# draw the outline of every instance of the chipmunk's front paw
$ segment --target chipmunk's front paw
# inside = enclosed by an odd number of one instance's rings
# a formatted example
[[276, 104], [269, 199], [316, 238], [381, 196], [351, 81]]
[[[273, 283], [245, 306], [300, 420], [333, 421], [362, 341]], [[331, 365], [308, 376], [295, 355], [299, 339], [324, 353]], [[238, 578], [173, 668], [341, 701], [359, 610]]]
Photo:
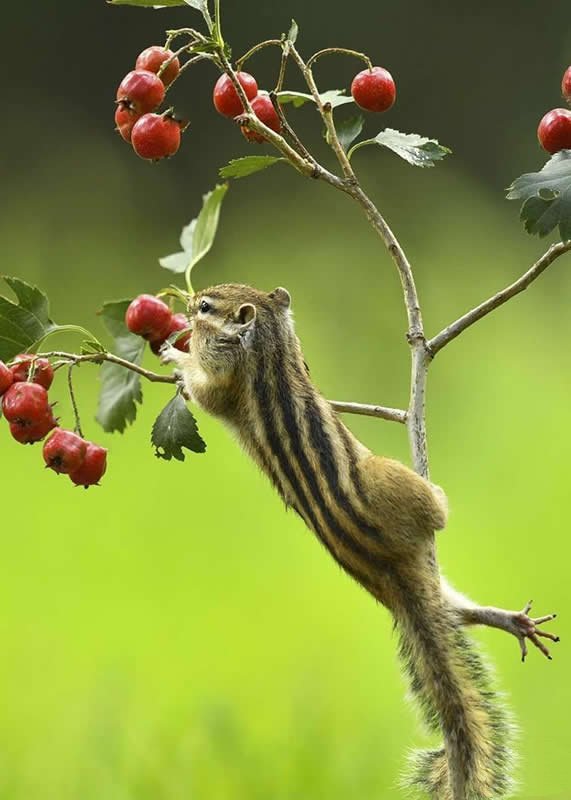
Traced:
[[542, 652], [545, 657], [552, 661], [552, 657], [549, 650], [541, 640], [543, 638], [556, 642], [560, 642], [560, 637], [546, 631], [540, 629], [536, 626], [542, 625], [555, 619], [557, 615], [555, 613], [532, 619], [529, 615], [532, 605], [532, 601], [529, 601], [522, 611], [513, 613], [511, 620], [512, 628], [511, 632], [515, 635], [519, 642], [522, 656], [522, 662], [525, 660], [528, 653], [527, 644], [527, 638]]
[[183, 353], [168, 342], [165, 342], [161, 347], [159, 351], [160, 362], [164, 365], [171, 364], [179, 365], [182, 359]]

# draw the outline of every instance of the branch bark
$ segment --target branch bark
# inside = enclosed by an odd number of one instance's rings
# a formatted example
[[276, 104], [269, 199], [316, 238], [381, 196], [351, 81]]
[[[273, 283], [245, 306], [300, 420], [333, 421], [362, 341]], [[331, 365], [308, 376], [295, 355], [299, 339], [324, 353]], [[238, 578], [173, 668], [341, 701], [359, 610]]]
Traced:
[[468, 328], [487, 315], [526, 289], [560, 256], [571, 251], [571, 242], [553, 244], [532, 266], [529, 270], [516, 281], [508, 286], [450, 324], [426, 343], [431, 356], [435, 355]]

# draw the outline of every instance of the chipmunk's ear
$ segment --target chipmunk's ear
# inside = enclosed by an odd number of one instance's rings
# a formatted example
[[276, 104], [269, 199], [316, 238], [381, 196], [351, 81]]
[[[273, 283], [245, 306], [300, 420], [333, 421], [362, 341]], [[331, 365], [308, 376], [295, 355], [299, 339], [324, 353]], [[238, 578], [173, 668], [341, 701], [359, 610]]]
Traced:
[[269, 297], [277, 302], [281, 307], [285, 309], [289, 309], [291, 302], [291, 297], [289, 293], [284, 287], [278, 287], [269, 293]]
[[240, 306], [236, 315], [236, 321], [244, 327], [250, 327], [254, 323], [257, 314], [256, 307], [250, 303], [245, 303]]

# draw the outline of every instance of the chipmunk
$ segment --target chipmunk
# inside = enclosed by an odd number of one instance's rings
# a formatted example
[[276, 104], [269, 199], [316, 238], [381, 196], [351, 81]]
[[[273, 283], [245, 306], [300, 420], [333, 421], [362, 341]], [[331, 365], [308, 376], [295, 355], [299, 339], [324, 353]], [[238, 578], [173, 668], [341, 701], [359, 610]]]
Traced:
[[447, 511], [445, 493], [396, 460], [373, 455], [350, 431], [312, 383], [293, 324], [288, 291], [280, 287], [268, 293], [246, 286], [227, 284], [196, 293], [189, 307], [191, 334], [188, 354], [167, 345], [162, 354], [163, 362], [176, 364], [186, 396], [207, 412], [221, 419], [235, 434], [244, 449], [265, 472], [289, 508], [293, 508], [344, 570], [392, 613], [400, 636], [399, 654], [429, 728], [441, 732], [445, 746], [414, 755], [407, 784], [419, 787], [438, 800], [488, 800], [505, 797], [510, 791], [511, 729], [507, 713], [491, 686], [487, 668], [461, 629], [462, 624], [486, 623], [509, 631], [518, 637], [525, 657], [525, 638], [550, 655], [537, 637], [558, 638], [534, 627], [555, 615], [532, 620], [526, 614], [478, 607], [457, 594], [443, 582], [433, 556], [434, 533], [446, 526]]

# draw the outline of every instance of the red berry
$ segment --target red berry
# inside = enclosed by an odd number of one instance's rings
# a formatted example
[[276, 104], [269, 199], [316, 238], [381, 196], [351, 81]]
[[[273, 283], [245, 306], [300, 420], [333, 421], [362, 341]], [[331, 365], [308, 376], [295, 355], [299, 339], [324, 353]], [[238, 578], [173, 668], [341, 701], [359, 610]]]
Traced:
[[[179, 313], [172, 316], [170, 326], [167, 335], [163, 338], [155, 340], [151, 340], [150, 345], [152, 351], [155, 355], [159, 355], [160, 349], [167, 339], [177, 332], [182, 331], [189, 328], [189, 322], [184, 313]], [[177, 349], [183, 352], [188, 352], [188, 348], [191, 336], [190, 330], [187, 333], [176, 340], [173, 345]]]
[[20, 443], [25, 444], [32, 444], [41, 441], [52, 430], [57, 426], [57, 422], [50, 407], [40, 418], [31, 423], [24, 422], [19, 420], [10, 422], [10, 431], [14, 439]]
[[133, 333], [153, 341], [167, 337], [172, 318], [172, 313], [169, 307], [161, 299], [144, 293], [131, 302], [126, 312], [125, 321], [127, 328]]
[[2, 410], [8, 422], [17, 422], [30, 425], [41, 420], [51, 410], [48, 401], [48, 394], [45, 388], [39, 384], [23, 382], [13, 384], [4, 395], [2, 399]]
[[97, 484], [105, 473], [107, 464], [107, 450], [90, 442], [86, 442], [86, 451], [82, 465], [76, 470], [70, 473], [70, 478], [74, 484], [87, 488], [91, 485]]
[[563, 76], [561, 88], [562, 88], [562, 93], [567, 102], [571, 104], [571, 66], [569, 66], [565, 72]]
[[[229, 76], [223, 73], [218, 80], [215, 85], [213, 93], [213, 102], [216, 109], [220, 114], [230, 117], [235, 117], [245, 112], [244, 108], [239, 96]], [[257, 82], [253, 76], [245, 72], [238, 72], [237, 77], [238, 81], [241, 85], [249, 101], [254, 99], [258, 92]]]
[[156, 161], [173, 155], [179, 150], [181, 139], [181, 124], [173, 118], [167, 115], [145, 114], [134, 125], [131, 137], [133, 148], [140, 157], [149, 160]]
[[[137, 58], [135, 66], [137, 70], [146, 70], [154, 73], [158, 72], [164, 62], [170, 59], [174, 55], [172, 51], [159, 46], [151, 46], [142, 51]], [[180, 62], [176, 56], [162, 73], [160, 77], [165, 86], [168, 87], [178, 75], [180, 71]]]
[[116, 95], [116, 101], [128, 103], [137, 114], [142, 114], [152, 111], [162, 103], [165, 95], [165, 88], [163, 83], [154, 72], [146, 70], [135, 70], [128, 73], [119, 86]]
[[2, 395], [9, 389], [13, 382], [13, 375], [11, 371], [4, 363], [5, 362], [0, 361], [0, 396]]
[[131, 143], [131, 135], [132, 129], [135, 123], [140, 117], [127, 103], [122, 102], [118, 104], [115, 113], [115, 119], [116, 129], [120, 134], [123, 139], [127, 142]]
[[59, 474], [68, 474], [77, 470], [82, 466], [87, 450], [87, 442], [78, 435], [72, 432], [61, 429], [57, 429], [53, 435], [45, 442], [43, 449], [43, 456], [47, 466]]
[[374, 112], [382, 112], [387, 110], [394, 104], [396, 96], [396, 89], [394, 81], [390, 73], [382, 67], [373, 67], [372, 71], [367, 68], [356, 75], [351, 85], [351, 93], [355, 101], [362, 109]]
[[[281, 132], [281, 122], [270, 98], [267, 93], [260, 93], [252, 102], [252, 109], [260, 121], [277, 133]], [[253, 142], [262, 143], [265, 141], [265, 137], [257, 132], [250, 130], [247, 126], [243, 126], [242, 132], [246, 139]]]
[[28, 381], [30, 373], [32, 369], [32, 362], [34, 361], [34, 365], [33, 383], [41, 384], [46, 390], [51, 387], [54, 377], [54, 371], [49, 361], [44, 358], [36, 358], [31, 354], [19, 354], [10, 368], [12, 373], [14, 383]]
[[547, 113], [541, 120], [539, 124], [537, 133], [540, 144], [547, 152], [553, 154], [564, 149], [571, 149], [571, 111], [566, 109], [558, 108]]

